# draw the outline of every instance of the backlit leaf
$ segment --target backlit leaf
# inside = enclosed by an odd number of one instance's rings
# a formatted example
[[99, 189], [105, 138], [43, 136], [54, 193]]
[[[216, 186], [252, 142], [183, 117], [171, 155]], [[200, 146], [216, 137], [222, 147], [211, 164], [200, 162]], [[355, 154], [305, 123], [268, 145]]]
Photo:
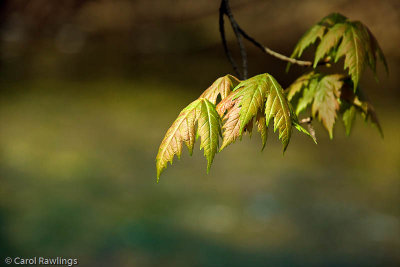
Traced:
[[339, 108], [338, 98], [340, 93], [339, 92], [343, 84], [342, 75], [335, 74], [333, 75], [329, 75], [322, 77], [318, 84], [316, 88], [315, 95], [312, 107], [312, 114], [314, 117], [317, 115], [319, 119], [328, 131], [331, 139], [333, 138], [333, 126], [335, 122], [336, 118], [336, 113]]
[[227, 97], [232, 90], [236, 87], [239, 82], [239, 80], [235, 77], [229, 74], [219, 78], [207, 89], [201, 94], [200, 98], [204, 98], [208, 99], [211, 103], [216, 104], [218, 96], [219, 94], [222, 100]]
[[[200, 136], [201, 140], [200, 149], [204, 149], [204, 153], [208, 162], [207, 170], [209, 170], [214, 157], [218, 149], [220, 129], [220, 118], [215, 109], [215, 105], [205, 98], [201, 98], [194, 101], [185, 108], [181, 112], [170, 128], [168, 130], [161, 144], [156, 158], [157, 182], [161, 173], [167, 166], [168, 161], [172, 164], [175, 155], [180, 158], [182, 151], [182, 142], [185, 143], [189, 150], [190, 154], [192, 154], [196, 136]], [[198, 124], [197, 131], [197, 135], [195, 135], [196, 130], [195, 129], [196, 123]]]

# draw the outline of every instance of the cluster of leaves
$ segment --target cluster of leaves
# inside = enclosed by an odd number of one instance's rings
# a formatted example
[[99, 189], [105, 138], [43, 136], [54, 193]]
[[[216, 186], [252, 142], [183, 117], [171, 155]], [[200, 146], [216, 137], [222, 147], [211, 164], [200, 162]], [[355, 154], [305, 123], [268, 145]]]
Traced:
[[358, 85], [365, 66], [369, 66], [376, 76], [376, 67], [377, 59], [381, 59], [388, 73], [386, 60], [376, 39], [368, 28], [359, 21], [352, 21], [340, 14], [334, 13], [329, 15], [313, 26], [305, 33], [296, 46], [292, 54], [292, 58], [299, 58], [305, 49], [311, 45], [319, 42], [316, 48], [313, 64], [314, 69], [321, 65], [329, 65], [332, 60], [335, 64], [344, 56], [344, 70], [348, 69], [348, 74], [325, 74], [315, 71], [307, 73], [298, 78], [288, 89], [288, 97], [296, 108], [297, 116], [311, 104], [311, 116], [320, 120], [328, 132], [330, 137], [333, 138], [333, 128], [338, 112], [342, 115], [347, 134], [350, 134], [351, 127], [357, 112], [361, 114], [365, 120], [370, 119], [372, 123], [376, 125], [382, 135], [382, 131], [372, 105], [363, 98], [364, 94]]
[[376, 125], [382, 136], [383, 133], [375, 112], [371, 104], [364, 100], [360, 89], [354, 94], [352, 81], [343, 74], [323, 74], [312, 71], [298, 78], [288, 89], [288, 98], [296, 108], [295, 112], [298, 115], [311, 105], [311, 116], [316, 118], [321, 122], [328, 132], [331, 139], [333, 138], [333, 127], [337, 117], [338, 112], [341, 114], [345, 127], [348, 136], [357, 112], [366, 120], [370, 119], [372, 123]]
[[[185, 143], [191, 155], [195, 141], [199, 136], [201, 140], [200, 149], [204, 149], [204, 154], [208, 162], [208, 172], [216, 153], [243, 136], [244, 131], [252, 133], [254, 121], [261, 136], [264, 149], [266, 143], [269, 125], [272, 119], [274, 131], [278, 131], [284, 152], [289, 143], [293, 126], [298, 130], [309, 135], [308, 131], [299, 125], [297, 117], [293, 111], [292, 107], [279, 83], [270, 74], [265, 73], [240, 82], [236, 77], [229, 75], [219, 78], [196, 100], [183, 109], [166, 134], [160, 146], [156, 159], [157, 175], [158, 180], [162, 170], [166, 167], [168, 162], [172, 163], [175, 154], [179, 159], [182, 152], [182, 144]], [[219, 139], [222, 135], [222, 144], [219, 148]], [[219, 96], [222, 101], [218, 102]]]
[[387, 63], [383, 53], [376, 39], [368, 28], [359, 21], [351, 21], [343, 15], [337, 13], [333, 13], [324, 18], [318, 23], [311, 27], [301, 38], [295, 48], [291, 56], [293, 58], [299, 58], [307, 47], [320, 41], [315, 53], [313, 67], [316, 68], [321, 61], [327, 62], [332, 60], [336, 63], [340, 58], [345, 57], [344, 68], [348, 70], [354, 85], [354, 91], [358, 86], [359, 80], [364, 70], [366, 63], [376, 75], [376, 63], [378, 58], [382, 61], [385, 67], [386, 71], [388, 71]]
[[[227, 75], [218, 79], [193, 102], [183, 109], [166, 134], [160, 146], [156, 159], [157, 182], [161, 173], [167, 166], [168, 162], [172, 163], [175, 155], [180, 159], [183, 143], [187, 146], [191, 155], [196, 139], [201, 138], [200, 149], [204, 149], [204, 154], [208, 162], [207, 173], [210, 168], [215, 154], [242, 137], [245, 132], [251, 134], [255, 122], [262, 139], [262, 149], [264, 149], [267, 140], [269, 123], [273, 120], [273, 130], [278, 132], [285, 151], [289, 143], [293, 127], [310, 136], [315, 140], [312, 127], [311, 134], [300, 125], [297, 116], [311, 105], [311, 119], [315, 118], [322, 122], [330, 137], [333, 138], [333, 127], [339, 112], [342, 117], [346, 130], [346, 134], [350, 133], [351, 127], [357, 113], [361, 114], [365, 120], [369, 120], [382, 132], [376, 115], [372, 106], [364, 99], [364, 95], [359, 86], [359, 80], [367, 64], [376, 74], [376, 63], [378, 58], [383, 62], [387, 70], [386, 60], [378, 43], [367, 27], [358, 21], [351, 21], [342, 15], [334, 13], [326, 17], [307, 31], [296, 46], [291, 58], [299, 58], [307, 47], [318, 42], [313, 65], [314, 69], [321, 65], [329, 66], [331, 61], [336, 62], [344, 56], [344, 69], [349, 71], [345, 74], [325, 74], [316, 70], [307, 73], [298, 78], [285, 92], [276, 80], [269, 74], [260, 74], [246, 80], [240, 81], [235, 76]], [[220, 147], [219, 143], [222, 136], [222, 143]]]

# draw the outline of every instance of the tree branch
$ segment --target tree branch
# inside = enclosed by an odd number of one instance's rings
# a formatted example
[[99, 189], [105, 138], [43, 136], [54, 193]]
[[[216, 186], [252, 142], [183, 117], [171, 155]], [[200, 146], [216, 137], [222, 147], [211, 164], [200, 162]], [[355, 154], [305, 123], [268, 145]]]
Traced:
[[[301, 66], [306, 67], [312, 66], [312, 61], [307, 61], [297, 60], [293, 58], [288, 57], [284, 55], [274, 51], [266, 46], [263, 45], [252, 37], [247, 34], [239, 25], [235, 20], [231, 11], [229, 3], [229, 0], [221, 0], [221, 3], [219, 11], [219, 28], [224, 49], [225, 53], [234, 69], [235, 72], [239, 75], [240, 79], [246, 79], [248, 71], [247, 56], [246, 50], [243, 41], [242, 36], [250, 42], [255, 46], [259, 48], [262, 52], [284, 61]], [[231, 26], [234, 32], [239, 46], [242, 62], [243, 73], [241, 74], [237, 65], [235, 61], [232, 56], [227, 44], [224, 25], [224, 15], [227, 16], [231, 24]]]
[[302, 66], [308, 67], [312, 65], [312, 61], [306, 61], [298, 60], [286, 56], [274, 51], [268, 47], [264, 46], [246, 33], [240, 26], [238, 26], [239, 30], [239, 31], [243, 37], [249, 41], [254, 45], [260, 49], [265, 53], [275, 57], [281, 60], [286, 61], [290, 63], [295, 64]]
[[243, 77], [241, 78], [246, 79], [247, 79], [248, 68], [247, 61], [247, 55], [245, 47], [243, 43], [243, 40], [240, 32], [238, 23], [235, 20], [229, 5], [229, 0], [222, 0], [221, 2], [221, 6], [220, 11], [221, 13], [221, 9], [227, 16], [228, 17], [237, 40], [242, 60]]
[[225, 54], [230, 62], [236, 74], [241, 78], [241, 75], [238, 67], [231, 53], [227, 44], [225, 32], [224, 22], [225, 6], [225, 1], [223, 0], [221, 1], [221, 5], [219, 11], [219, 29]]

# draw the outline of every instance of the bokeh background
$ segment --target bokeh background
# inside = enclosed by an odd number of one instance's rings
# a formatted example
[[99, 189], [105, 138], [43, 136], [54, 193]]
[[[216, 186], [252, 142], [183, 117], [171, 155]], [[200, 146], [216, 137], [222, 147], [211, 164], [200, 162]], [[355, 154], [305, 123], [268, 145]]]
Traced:
[[[378, 68], [379, 83], [375, 82], [370, 69], [365, 72], [361, 84], [377, 110], [386, 137], [381, 139], [377, 130], [358, 117], [351, 136], [346, 138], [341, 120], [336, 123], [333, 141], [319, 124], [315, 123], [319, 144], [315, 145], [306, 137], [295, 133], [284, 157], [276, 135], [270, 135], [266, 149], [260, 153], [261, 143], [258, 133], [245, 138], [216, 156], [210, 174], [206, 176], [206, 162], [197, 144], [193, 158], [185, 151], [181, 159], [163, 173], [160, 183], [156, 184], [155, 156], [165, 132], [182, 108], [202, 93], [216, 78], [232, 71], [221, 46], [218, 28], [219, 1], [156, 0], [116, 1], [42, 0], [2, 0], [0, 4], [0, 245], [1, 266], [5, 256], [38, 256], [78, 258], [81, 266], [395, 266], [400, 264], [400, 90], [400, 3], [396, 0], [331, 0], [327, 1], [313, 0], [232, 0], [231, 5], [236, 19], [249, 34], [276, 51], [289, 55], [298, 39], [312, 24], [331, 12], [340, 12], [353, 19], [363, 21], [378, 39], [387, 57], [390, 73], [385, 75], [382, 64]], [[289, 85], [304, 69], [294, 66], [288, 75], [284, 71], [286, 64], [261, 53], [247, 43], [250, 75], [267, 72], [275, 76], [283, 86]], [[238, 51], [232, 32], [228, 30], [229, 43], [237, 57]], [[310, 58], [312, 51], [304, 56]]]

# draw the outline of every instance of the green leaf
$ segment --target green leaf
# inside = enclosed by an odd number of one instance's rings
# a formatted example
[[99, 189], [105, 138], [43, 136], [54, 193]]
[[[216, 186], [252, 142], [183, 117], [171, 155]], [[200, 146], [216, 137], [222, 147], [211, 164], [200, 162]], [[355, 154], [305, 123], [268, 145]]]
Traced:
[[332, 50], [339, 42], [343, 36], [344, 32], [346, 31], [348, 27], [347, 24], [337, 24], [330, 29], [321, 41], [317, 48], [315, 55], [315, 57], [313, 67], [315, 68], [320, 60]]
[[314, 59], [313, 66], [315, 69], [318, 65], [318, 63], [326, 57], [327, 59], [334, 58], [336, 63], [341, 57], [345, 57], [344, 65], [344, 69], [348, 69], [349, 74], [353, 82], [355, 92], [366, 64], [376, 73], [376, 63], [378, 58], [382, 61], [388, 73], [388, 66], [383, 52], [375, 38], [369, 29], [359, 21], [350, 21], [345, 17], [337, 13], [333, 13], [323, 19], [317, 24], [311, 27], [301, 39], [296, 46], [292, 54], [292, 58], [299, 58], [304, 50], [310, 45], [315, 43], [319, 39], [321, 40], [317, 48]]
[[[263, 108], [265, 100], [269, 92], [269, 85], [268, 80], [270, 76], [269, 74], [261, 74], [248, 79], [239, 83], [239, 84], [234, 90], [233, 95], [234, 93], [233, 99], [241, 98], [239, 102], [240, 110], [240, 124], [241, 122], [240, 131], [241, 135], [245, 126], [256, 116], [258, 111]], [[241, 90], [237, 90], [241, 88]]]
[[362, 73], [364, 69], [366, 56], [366, 50], [365, 45], [367, 40], [364, 39], [362, 34], [356, 25], [352, 23], [348, 23], [349, 27], [344, 34], [342, 42], [338, 48], [335, 60], [336, 63], [343, 55], [345, 57], [344, 68], [347, 68], [352, 79], [354, 86], [354, 92], [357, 87]]
[[311, 78], [315, 73], [316, 72], [312, 71], [301, 76], [297, 79], [288, 87], [286, 91], [288, 92], [287, 97], [289, 101], [292, 100], [295, 95], [300, 92], [306, 87], [307, 87], [309, 82]]
[[216, 112], [214, 104], [209, 101], [203, 98], [201, 109], [199, 113], [198, 122], [198, 130], [197, 132], [201, 139], [200, 149], [204, 149], [204, 154], [207, 159], [208, 163], [207, 168], [207, 174], [209, 171], [214, 157], [218, 150], [219, 141], [219, 137], [221, 133], [220, 122], [220, 118], [217, 112]]
[[[385, 68], [386, 73], [388, 74], [389, 72], [388, 65], [386, 59], [382, 50], [378, 42], [375, 37], [368, 28], [364, 26], [367, 31], [369, 35], [370, 45], [372, 51], [375, 59], [375, 62], [377, 57], [381, 60]], [[374, 67], [373, 69], [375, 72], [376, 67]]]
[[298, 123], [297, 122], [293, 122], [293, 124], [297, 130], [303, 133], [304, 133], [310, 137], [311, 137], [315, 144], [317, 144], [317, 140], [316, 139], [315, 134], [312, 134], [304, 128]]
[[315, 77], [309, 81], [308, 87], [305, 88], [303, 92], [303, 96], [300, 98], [296, 108], [296, 115], [298, 115], [310, 105], [314, 99], [318, 84], [318, 78], [317, 76]]
[[369, 102], [364, 102], [364, 105], [366, 105], [366, 112], [365, 112], [361, 115], [364, 115], [364, 119], [366, 120], [370, 119], [371, 123], [376, 126], [382, 138], [384, 137], [383, 130], [381, 126], [374, 108]]
[[268, 136], [268, 128], [266, 123], [266, 119], [263, 112], [261, 111], [260, 110], [257, 114], [256, 121], [257, 128], [260, 133], [262, 142], [262, 149], [261, 149], [262, 151], [265, 147]]
[[347, 136], [348, 135], [350, 135], [351, 130], [353, 122], [354, 122], [356, 113], [356, 107], [352, 105], [353, 106], [348, 107], [343, 113], [342, 117], [344, 124]]
[[[181, 112], [170, 128], [168, 130], [161, 144], [156, 159], [157, 179], [157, 183], [161, 173], [167, 166], [168, 161], [172, 164], [174, 156], [177, 155], [178, 159], [180, 158], [182, 150], [182, 142], [185, 143], [191, 155], [192, 153], [196, 137], [200, 135], [201, 139], [200, 149], [204, 149], [204, 153], [207, 159], [208, 163], [207, 171], [209, 171], [211, 165], [219, 144], [220, 124], [220, 119], [214, 105], [208, 100], [204, 98], [201, 98], [194, 101], [185, 108]], [[198, 125], [197, 133], [195, 136], [195, 132], [196, 121]]]
[[312, 114], [314, 117], [318, 114], [318, 118], [324, 126], [328, 130], [331, 140], [333, 137], [333, 126], [335, 122], [336, 118], [336, 113], [339, 108], [338, 98], [340, 93], [340, 89], [343, 84], [342, 80], [343, 76], [338, 74], [333, 74], [322, 77], [317, 86], [313, 103], [312, 108]]
[[199, 98], [204, 98], [208, 99], [211, 103], [216, 104], [218, 96], [219, 95], [221, 96], [221, 100], [222, 100], [228, 96], [231, 91], [235, 88], [240, 81], [235, 77], [229, 74], [219, 78], [207, 89], [203, 92]]
[[322, 39], [323, 34], [324, 35], [326, 28], [327, 27], [319, 24], [315, 24], [317, 25], [312, 26], [301, 38], [297, 44], [291, 56], [293, 58], [301, 57], [302, 54], [304, 50], [312, 44], [314, 44], [318, 39]]
[[376, 113], [374, 108], [371, 103], [367, 102], [369, 101], [361, 100], [358, 96], [354, 96], [351, 103], [352, 104], [360, 109], [362, 117], [363, 117], [366, 122], [369, 119], [374, 126], [376, 126], [382, 138], [384, 137], [382, 128], [379, 121]]
[[289, 143], [291, 135], [292, 122], [291, 117], [289, 105], [282, 88], [278, 83], [271, 75], [267, 75], [270, 91], [265, 105], [266, 124], [267, 128], [271, 119], [274, 118], [274, 132], [279, 128], [279, 138], [283, 145], [283, 151], [285, 151]]
[[319, 23], [321, 25], [328, 26], [326, 27], [331, 27], [338, 23], [342, 23], [346, 21], [347, 19], [348, 18], [339, 13], [332, 13], [322, 19]]
[[[269, 123], [272, 118], [274, 119], [274, 131], [279, 130], [279, 138], [284, 146], [284, 150], [286, 149], [290, 139], [292, 126], [291, 106], [286, 97], [281, 86], [278, 83], [271, 75], [265, 73], [253, 77], [247, 80], [240, 82], [231, 94], [217, 105], [217, 112], [223, 117], [223, 142], [222, 149], [240, 137], [246, 128], [250, 133], [255, 118], [258, 130], [261, 134], [264, 149], [267, 138], [267, 128]], [[264, 112], [265, 114], [265, 120], [260, 116]]]
[[[293, 58], [300, 58], [304, 50], [313, 44], [322, 39], [327, 30], [328, 29], [337, 23], [345, 22], [347, 19], [346, 17], [338, 13], [332, 13], [325, 17], [319, 22], [311, 27], [301, 38], [295, 47], [293, 52], [291, 56]], [[285, 71], [288, 72], [291, 65], [289, 62]]]

